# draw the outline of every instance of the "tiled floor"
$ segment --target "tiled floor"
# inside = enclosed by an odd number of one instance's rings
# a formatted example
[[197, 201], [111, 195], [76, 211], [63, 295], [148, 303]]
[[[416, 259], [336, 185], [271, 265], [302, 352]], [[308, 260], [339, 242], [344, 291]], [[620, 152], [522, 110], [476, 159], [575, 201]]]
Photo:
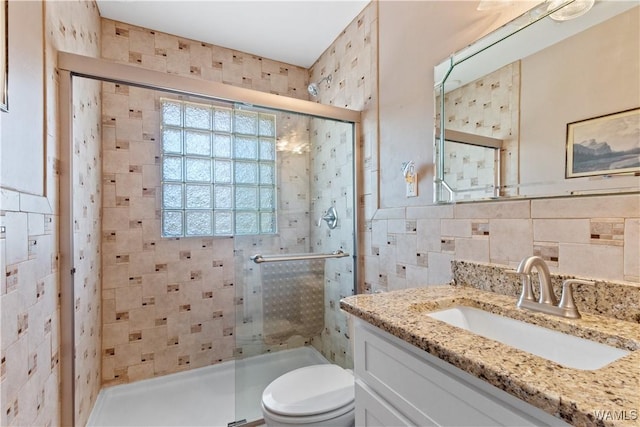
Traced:
[[312, 347], [302, 347], [295, 349], [252, 357], [238, 362], [229, 362], [129, 384], [106, 388], [101, 391], [88, 422], [88, 426], [225, 426], [230, 422], [240, 419], [251, 421], [261, 419], [260, 402], [263, 389], [274, 379], [286, 372], [300, 367], [329, 362]]

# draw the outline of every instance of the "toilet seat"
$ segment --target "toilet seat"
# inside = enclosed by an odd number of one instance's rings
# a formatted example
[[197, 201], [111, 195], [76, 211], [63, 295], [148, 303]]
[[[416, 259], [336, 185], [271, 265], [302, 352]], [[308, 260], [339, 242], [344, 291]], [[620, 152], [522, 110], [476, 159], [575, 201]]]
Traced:
[[354, 378], [352, 373], [336, 365], [328, 364], [322, 364], [296, 369], [285, 374], [275, 380], [265, 388], [262, 397], [262, 406], [274, 419], [281, 418], [283, 422], [294, 423], [297, 419], [305, 423], [321, 421], [337, 417], [353, 410], [355, 403]]
[[270, 418], [278, 423], [286, 425], [302, 425], [318, 423], [336, 418], [344, 415], [354, 410], [355, 408], [355, 400], [349, 404], [336, 410], [330, 412], [307, 416], [290, 416], [278, 414], [271, 411], [266, 408], [263, 402], [262, 407], [263, 413], [268, 414]]

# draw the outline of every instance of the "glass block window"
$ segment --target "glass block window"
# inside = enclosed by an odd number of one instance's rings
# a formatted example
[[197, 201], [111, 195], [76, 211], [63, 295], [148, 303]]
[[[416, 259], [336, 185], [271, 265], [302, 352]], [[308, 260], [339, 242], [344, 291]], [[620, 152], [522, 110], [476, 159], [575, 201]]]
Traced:
[[276, 232], [276, 120], [275, 115], [170, 99], [161, 99], [162, 171], [162, 237], [219, 236], [257, 234], [272, 234]]

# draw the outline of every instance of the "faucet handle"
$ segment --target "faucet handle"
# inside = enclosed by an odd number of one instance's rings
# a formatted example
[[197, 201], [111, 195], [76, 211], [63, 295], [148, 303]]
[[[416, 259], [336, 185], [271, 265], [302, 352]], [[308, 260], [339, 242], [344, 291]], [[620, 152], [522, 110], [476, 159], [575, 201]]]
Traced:
[[564, 311], [566, 317], [575, 318], [575, 319], [582, 318], [575, 304], [572, 287], [570, 286], [573, 284], [579, 284], [592, 285], [595, 283], [591, 281], [582, 280], [578, 279], [567, 279], [563, 282], [562, 289], [562, 293], [561, 300], [558, 307]]
[[515, 273], [521, 277], [522, 289], [521, 294], [517, 306], [520, 307], [524, 304], [526, 304], [525, 301], [530, 301], [532, 302], [536, 300], [534, 293], [531, 279], [531, 275], [526, 273]]

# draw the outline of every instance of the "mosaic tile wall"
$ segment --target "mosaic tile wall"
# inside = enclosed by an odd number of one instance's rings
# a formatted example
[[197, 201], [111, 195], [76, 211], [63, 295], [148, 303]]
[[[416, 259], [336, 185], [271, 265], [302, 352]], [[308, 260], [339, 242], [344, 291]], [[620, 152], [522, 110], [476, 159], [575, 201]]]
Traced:
[[74, 83], [74, 148], [74, 168], [73, 172], [74, 188], [74, 265], [76, 272], [74, 276], [75, 302], [75, 400], [76, 422], [82, 425], [86, 423], [94, 404], [101, 386], [101, 341], [102, 337], [101, 318], [101, 237], [102, 197], [101, 166], [102, 162], [100, 145], [101, 139], [99, 123], [101, 110], [100, 93], [100, 82], [77, 79]]
[[103, 138], [103, 191], [102, 256], [103, 270], [102, 303], [103, 307], [102, 378], [104, 383], [128, 382], [206, 365], [231, 358], [233, 354], [234, 299], [233, 240], [229, 238], [215, 238], [161, 239], [160, 205], [160, 99], [165, 93], [103, 82], [102, 116]]
[[[318, 81], [331, 73], [332, 84], [321, 83], [316, 100], [321, 103], [362, 111], [362, 123], [359, 140], [355, 142], [362, 156], [362, 164], [356, 167], [361, 187], [361, 197], [370, 200], [377, 182], [377, 6], [374, 1], [364, 9], [345, 29], [311, 68], [311, 81]], [[317, 220], [329, 206], [336, 206], [339, 217], [350, 221], [358, 212], [354, 211], [353, 190], [347, 185], [352, 175], [352, 157], [350, 133], [344, 124], [313, 121], [311, 126], [315, 149], [312, 153], [312, 178], [316, 185], [313, 189], [312, 217]], [[321, 336], [314, 339], [313, 344], [328, 359], [342, 366], [352, 367], [352, 347], [350, 342], [347, 318], [339, 309], [339, 299], [353, 293], [353, 261], [349, 258], [327, 260], [325, 271], [325, 328]], [[341, 248], [346, 252], [353, 253], [353, 233], [350, 228], [338, 226], [335, 230], [329, 230], [324, 223], [320, 228], [312, 227], [312, 244], [315, 250], [329, 252]]]
[[102, 18], [102, 58], [163, 72], [198, 78], [301, 99], [307, 99], [308, 71], [304, 68], [209, 44], [178, 37], [172, 35]]
[[[515, 62], [499, 69], [482, 78], [451, 91], [445, 95], [446, 115], [446, 128], [453, 130], [495, 138], [503, 140], [503, 146], [500, 152], [501, 173], [500, 180], [502, 186], [515, 184], [518, 179], [518, 164], [519, 118], [518, 110], [520, 93], [520, 62]], [[447, 161], [444, 172], [448, 182], [456, 189], [476, 186], [482, 167], [486, 162], [483, 158], [476, 164], [464, 150], [447, 153]], [[517, 195], [517, 188], [505, 188], [500, 190], [502, 195]], [[460, 193], [459, 199], [478, 197], [473, 193]], [[435, 127], [439, 127], [441, 113], [436, 109]], [[435, 105], [439, 105], [439, 96]]]
[[[0, 346], [2, 402], [0, 425], [27, 425], [52, 426], [60, 424], [59, 366], [60, 350], [59, 309], [58, 192], [59, 168], [57, 130], [57, 90], [56, 49], [96, 56], [99, 52], [99, 16], [95, 2], [42, 2], [44, 21], [34, 14], [34, 22], [26, 25], [44, 25], [45, 36], [43, 53], [45, 58], [46, 140], [46, 198], [1, 189], [0, 220], [5, 230], [0, 236], [0, 248], [2, 332], [2, 342]], [[100, 369], [99, 276], [99, 234], [95, 233], [95, 223], [99, 214], [99, 180], [94, 179], [99, 170], [99, 161], [94, 163], [97, 145], [99, 107], [97, 103], [99, 93], [94, 85], [85, 89], [75, 112], [84, 118], [74, 129], [78, 138], [74, 160], [84, 166], [75, 173], [76, 184], [80, 184], [80, 174], [85, 185], [77, 185], [76, 204], [79, 214], [76, 219], [83, 232], [74, 235], [79, 249], [76, 254], [77, 280], [76, 294], [79, 298], [77, 306], [78, 328], [76, 332], [77, 353], [76, 402], [76, 421], [83, 426], [100, 388], [99, 374]], [[43, 82], [33, 82], [33, 88], [42, 87]], [[20, 7], [18, 1], [10, 7]], [[31, 118], [24, 117], [26, 124]]]
[[[311, 214], [314, 222], [321, 218], [329, 207], [335, 207], [338, 215], [338, 222], [336, 228], [331, 230], [324, 221], [318, 226], [313, 226], [311, 230], [312, 251], [317, 252], [332, 252], [339, 249], [352, 255], [355, 253], [354, 240], [354, 208], [353, 167], [354, 147], [352, 133], [352, 126], [347, 124], [313, 119], [311, 126], [312, 141], [314, 141], [311, 161], [312, 191]], [[325, 261], [325, 295], [325, 326], [321, 335], [313, 340], [313, 344], [331, 361], [345, 367], [352, 367], [352, 356], [349, 340], [347, 318], [339, 310], [339, 300], [354, 293], [354, 274], [353, 257], [338, 258]]]
[[[101, 303], [100, 299], [101, 285], [101, 234], [100, 230], [101, 212], [101, 151], [100, 146], [101, 90], [99, 82], [74, 80], [73, 111], [74, 115], [73, 128], [74, 141], [73, 145], [74, 161], [73, 179], [74, 185], [74, 265], [76, 272], [74, 277], [75, 313], [75, 423], [85, 425], [101, 388]], [[50, 38], [47, 55], [54, 62], [58, 49], [96, 57], [100, 55], [100, 20], [96, 3], [87, 1], [75, 3], [69, 2], [46, 2], [46, 31]], [[50, 79], [55, 80], [55, 70], [48, 67]], [[55, 94], [50, 99], [56, 101]], [[56, 132], [54, 127], [48, 132]]]
[[[257, 292], [260, 270], [248, 259], [252, 253], [308, 252], [309, 196], [309, 166], [308, 141], [294, 135], [308, 135], [308, 119], [280, 113], [277, 120], [283, 133], [278, 136], [278, 159], [282, 172], [277, 176], [281, 192], [294, 195], [292, 200], [279, 200], [279, 236], [197, 239], [161, 239], [158, 217], [159, 201], [159, 125], [157, 101], [159, 94], [116, 85], [105, 85], [103, 91], [104, 160], [103, 283], [103, 381], [110, 383], [131, 381], [202, 366], [230, 359], [236, 355], [259, 354], [266, 350], [304, 345], [309, 338], [294, 337], [281, 343], [267, 345], [258, 339], [261, 329], [261, 303]], [[308, 73], [305, 69], [202, 43], [103, 19], [103, 57], [159, 71], [206, 79], [298, 98], [307, 98]], [[236, 314], [243, 323], [239, 331], [234, 330]]]
[[637, 195], [614, 195], [593, 197], [542, 199], [386, 209], [380, 210], [368, 224], [370, 231], [365, 231], [365, 239], [371, 244], [365, 246], [365, 287], [371, 291], [383, 291], [448, 283], [452, 280], [451, 260], [462, 260], [516, 267], [521, 259], [532, 254], [543, 256], [553, 273], [577, 276], [604, 280], [640, 283], [640, 201]]

